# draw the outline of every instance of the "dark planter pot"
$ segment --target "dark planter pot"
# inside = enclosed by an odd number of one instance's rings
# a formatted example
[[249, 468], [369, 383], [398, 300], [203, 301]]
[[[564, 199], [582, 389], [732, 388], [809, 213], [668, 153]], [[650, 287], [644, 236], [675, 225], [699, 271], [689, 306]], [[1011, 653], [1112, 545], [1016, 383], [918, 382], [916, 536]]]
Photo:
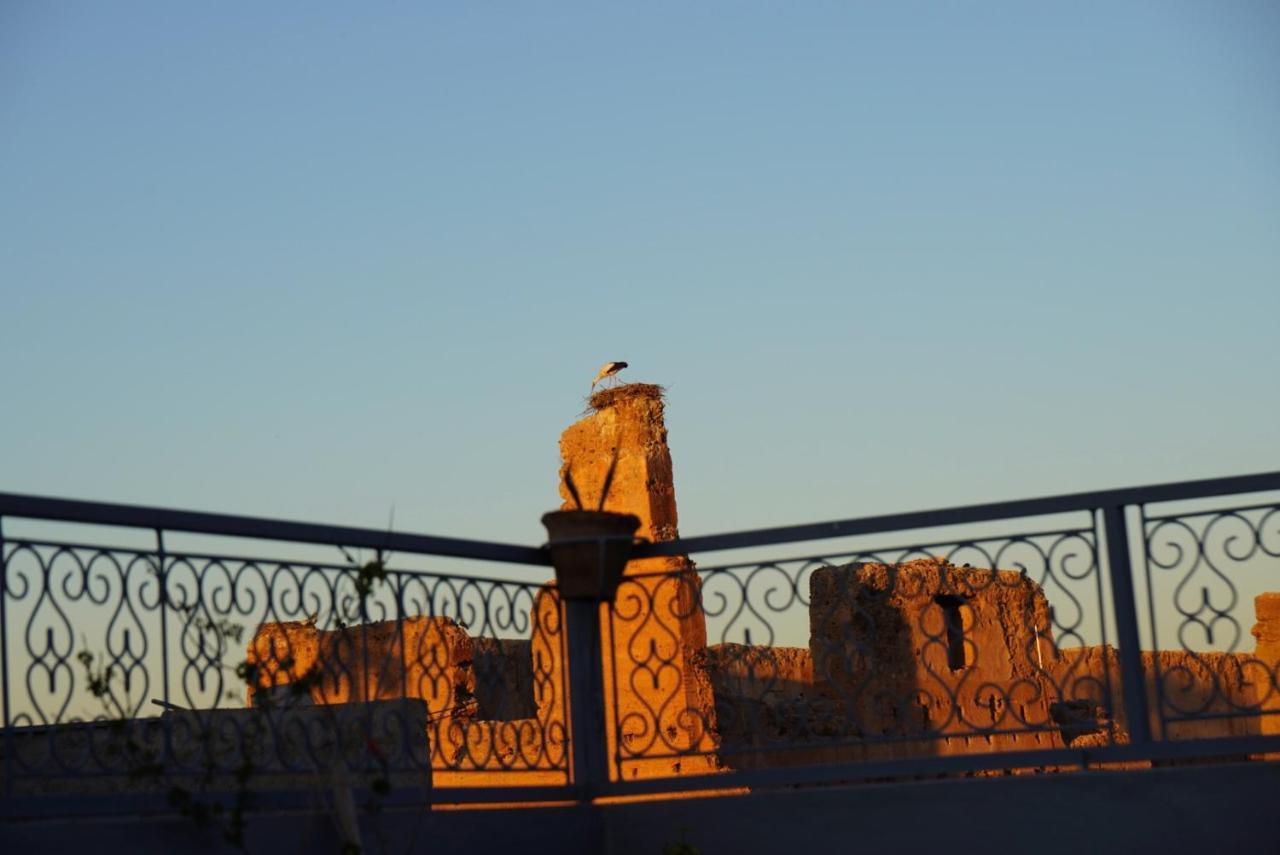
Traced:
[[634, 515], [600, 511], [562, 510], [545, 514], [541, 521], [548, 531], [551, 560], [556, 573], [557, 587], [561, 595], [568, 599], [611, 601], [621, 580], [640, 519]]

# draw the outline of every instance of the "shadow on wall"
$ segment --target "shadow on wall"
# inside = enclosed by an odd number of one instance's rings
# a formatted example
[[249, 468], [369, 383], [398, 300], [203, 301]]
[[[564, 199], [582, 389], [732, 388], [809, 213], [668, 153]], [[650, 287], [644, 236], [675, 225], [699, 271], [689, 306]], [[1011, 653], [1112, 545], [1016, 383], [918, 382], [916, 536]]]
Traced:
[[903, 667], [914, 661], [913, 637], [907, 617], [893, 597], [893, 585], [876, 587], [859, 583], [846, 574], [818, 571], [811, 578], [811, 615], [818, 616], [809, 649], [723, 643], [708, 649], [707, 665], [715, 692], [722, 755], [727, 765], [738, 769], [927, 755], [934, 751], [931, 743], [924, 740], [930, 725], [915, 667]]
[[479, 708], [478, 717], [485, 720], [510, 721], [536, 718], [537, 710], [534, 693], [531, 641], [523, 639], [498, 639], [482, 637], [474, 639], [475, 696]]

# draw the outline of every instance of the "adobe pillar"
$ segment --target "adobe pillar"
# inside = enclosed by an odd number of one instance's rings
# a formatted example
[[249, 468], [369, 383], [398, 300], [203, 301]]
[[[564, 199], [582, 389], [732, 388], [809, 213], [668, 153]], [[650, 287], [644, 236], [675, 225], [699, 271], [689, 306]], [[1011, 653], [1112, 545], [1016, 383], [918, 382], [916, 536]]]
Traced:
[[[713, 693], [704, 665], [706, 642], [705, 619], [698, 602], [699, 580], [688, 557], [674, 556], [630, 561], [612, 608], [601, 606], [602, 657], [604, 674], [607, 749], [612, 774], [626, 779], [711, 772], [717, 769]], [[565, 479], [570, 473], [583, 508], [635, 514], [642, 522], [636, 535], [654, 541], [675, 539], [679, 530], [661, 387], [644, 384], [629, 384], [596, 393], [591, 399], [592, 412], [565, 430], [561, 438], [560, 492], [564, 510], [578, 507]], [[611, 465], [614, 473], [603, 496]]]
[[[1251, 629], [1256, 641], [1254, 657], [1265, 664], [1270, 674], [1254, 679], [1257, 684], [1255, 690], [1260, 702], [1260, 712], [1280, 711], [1280, 592], [1266, 592], [1258, 595], [1255, 599], [1256, 625]], [[1268, 735], [1280, 734], [1280, 714], [1274, 713], [1270, 715], [1262, 715], [1259, 720], [1261, 733]], [[1278, 759], [1280, 755], [1268, 755], [1268, 759]]]

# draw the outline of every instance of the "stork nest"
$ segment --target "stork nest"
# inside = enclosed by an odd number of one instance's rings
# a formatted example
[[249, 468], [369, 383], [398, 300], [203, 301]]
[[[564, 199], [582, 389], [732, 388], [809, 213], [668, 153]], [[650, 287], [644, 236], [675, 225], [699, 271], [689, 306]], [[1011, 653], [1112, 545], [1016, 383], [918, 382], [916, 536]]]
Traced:
[[665, 390], [662, 386], [654, 384], [636, 383], [625, 383], [614, 387], [600, 390], [591, 395], [588, 401], [589, 407], [596, 412], [615, 405], [625, 399], [638, 398], [644, 398], [661, 401]]

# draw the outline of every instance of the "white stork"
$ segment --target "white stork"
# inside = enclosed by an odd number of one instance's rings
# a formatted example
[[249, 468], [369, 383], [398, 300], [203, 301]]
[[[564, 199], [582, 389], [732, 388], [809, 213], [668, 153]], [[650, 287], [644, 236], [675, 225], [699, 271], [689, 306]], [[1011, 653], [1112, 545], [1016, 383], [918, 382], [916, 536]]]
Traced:
[[624, 368], [628, 367], [628, 363], [624, 361], [612, 361], [606, 363], [602, 366], [592, 382], [591, 387], [593, 393], [596, 385], [608, 378], [613, 377], [616, 379], [617, 374]]

